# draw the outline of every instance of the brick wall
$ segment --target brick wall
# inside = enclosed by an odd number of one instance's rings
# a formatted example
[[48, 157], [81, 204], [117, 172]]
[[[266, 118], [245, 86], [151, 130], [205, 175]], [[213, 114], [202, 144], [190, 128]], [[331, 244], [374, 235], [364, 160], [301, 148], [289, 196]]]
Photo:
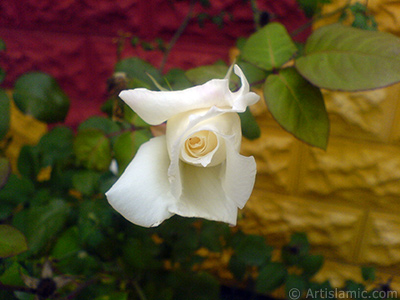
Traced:
[[[45, 71], [55, 77], [70, 97], [72, 102], [71, 111], [67, 118], [67, 124], [75, 126], [88, 116], [98, 114], [100, 105], [106, 100], [106, 80], [112, 75], [114, 66], [117, 61], [115, 38], [122, 32], [137, 36], [146, 41], [151, 41], [158, 36], [169, 41], [184, 19], [189, 9], [189, 1], [151, 0], [65, 0], [59, 1], [45, 0], [0, 1], [0, 36], [7, 44], [7, 53], [0, 53], [0, 64], [7, 72], [5, 87], [11, 87], [18, 76], [29, 71]], [[250, 4], [241, 0], [213, 0], [210, 8], [206, 10], [209, 15], [216, 15], [223, 10], [233, 15], [233, 21], [226, 15], [224, 28], [220, 29], [214, 24], [207, 22], [204, 28], [200, 28], [195, 20], [192, 20], [170, 55], [166, 68], [179, 67], [186, 69], [202, 65], [211, 64], [220, 59], [228, 61], [228, 51], [240, 36], [248, 36], [254, 29], [254, 24]], [[280, 1], [260, 1], [260, 8], [270, 11], [273, 15], [274, 20], [285, 23], [289, 30], [293, 30], [306, 21], [296, 4], [295, 0], [284, 0]], [[155, 51], [147, 52], [133, 49], [128, 45], [123, 53], [123, 57], [136, 55], [159, 67], [162, 56], [160, 52]], [[195, 14], [204, 11], [198, 3], [195, 8]], [[304, 39], [307, 33], [297, 38]]]

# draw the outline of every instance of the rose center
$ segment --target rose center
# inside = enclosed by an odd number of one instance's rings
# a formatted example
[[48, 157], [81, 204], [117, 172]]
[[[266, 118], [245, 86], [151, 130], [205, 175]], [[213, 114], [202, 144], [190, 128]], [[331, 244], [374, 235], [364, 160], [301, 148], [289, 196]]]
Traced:
[[216, 148], [218, 144], [218, 140], [215, 134], [210, 131], [204, 130], [195, 133], [191, 136], [185, 141], [185, 151], [190, 157], [197, 158], [205, 156]]

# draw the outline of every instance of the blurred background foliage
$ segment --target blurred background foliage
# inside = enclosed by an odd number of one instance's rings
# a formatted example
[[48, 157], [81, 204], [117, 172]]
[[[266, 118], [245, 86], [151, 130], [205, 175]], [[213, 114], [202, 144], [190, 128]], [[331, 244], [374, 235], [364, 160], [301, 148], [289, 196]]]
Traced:
[[[129, 163], [142, 143], [146, 142], [159, 131], [146, 123], [117, 97], [121, 89], [141, 87], [156, 90], [160, 88], [176, 90], [203, 83], [213, 78], [223, 78], [229, 67], [223, 62], [187, 70], [173, 69], [166, 73], [162, 73], [163, 63], [158, 69], [136, 56], [118, 60], [108, 83], [109, 98], [102, 107], [104, 115], [87, 119], [74, 131], [62, 124], [69, 110], [69, 100], [53, 77], [41, 72], [23, 74], [16, 82], [12, 92], [0, 90], [0, 132], [1, 146], [0, 169], [0, 299], [51, 299], [141, 300], [194, 299], [263, 299], [279, 290], [282, 298], [290, 298], [290, 289], [295, 288], [306, 297], [306, 291], [333, 290], [330, 282], [314, 282], [313, 277], [323, 265], [325, 258], [312, 252], [306, 233], [294, 233], [284, 246], [278, 249], [271, 247], [263, 237], [247, 234], [221, 223], [175, 216], [156, 228], [142, 228], [125, 221], [107, 202], [104, 195]], [[380, 87], [400, 80], [398, 70], [389, 66], [398, 60], [388, 49], [399, 46], [399, 41], [391, 36], [375, 32], [376, 24], [365, 6], [359, 3], [342, 7], [341, 20], [353, 19], [352, 28], [336, 25], [325, 27], [311, 36], [305, 46], [295, 44], [280, 23], [268, 23], [268, 13], [254, 10], [257, 30], [252, 36], [238, 40], [237, 47], [240, 53], [236, 60], [252, 86], [261, 90], [272, 114], [283, 127], [300, 139], [314, 146], [325, 148], [328, 142], [329, 124], [320, 88], [355, 90]], [[379, 83], [357, 69], [348, 75], [357, 81], [336, 80], [337, 66], [349, 56], [360, 66], [380, 71], [380, 64], [387, 73]], [[367, 267], [361, 269], [363, 282], [346, 281], [343, 291], [367, 291], [371, 299], [379, 299], [372, 292], [391, 288], [375, 283], [375, 269]], [[145, 42], [134, 36], [129, 45], [151, 51], [163, 51], [166, 59], [174, 44], [157, 39], [153, 42]], [[241, 117], [243, 135], [249, 139], [260, 138], [260, 129], [248, 109]], [[309, 19], [321, 18], [320, 8], [328, 0], [297, 0]], [[224, 13], [218, 16], [196, 15], [199, 25], [208, 20], [222, 27]], [[335, 59], [319, 70], [314, 65], [321, 60], [321, 50]], [[336, 57], [337, 40], [347, 56]], [[233, 90], [240, 86], [237, 77], [232, 77], [231, 86]], [[378, 39], [386, 50], [373, 49]], [[360, 39], [364, 40], [363, 49], [356, 49]], [[354, 54], [354, 49], [362, 51], [362, 58]], [[209, 1], [200, 1], [200, 6], [208, 7]], [[0, 51], [5, 51], [5, 44], [0, 40]], [[330, 74], [321, 80], [320, 71]], [[4, 80], [5, 72], [1, 70], [0, 80]], [[23, 138], [36, 132], [31, 140]]]

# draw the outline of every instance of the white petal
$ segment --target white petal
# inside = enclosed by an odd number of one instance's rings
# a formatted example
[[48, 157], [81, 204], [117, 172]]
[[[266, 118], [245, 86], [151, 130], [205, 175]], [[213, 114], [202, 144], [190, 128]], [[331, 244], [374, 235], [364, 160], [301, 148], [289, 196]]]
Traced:
[[[180, 157], [183, 161], [194, 165], [206, 167], [209, 166], [214, 166], [219, 164], [225, 160], [225, 144], [224, 139], [220, 137], [212, 131], [208, 130], [201, 130], [194, 133], [188, 137], [182, 145], [180, 152]], [[192, 141], [195, 140], [195, 143]]]
[[246, 107], [254, 104], [259, 101], [260, 97], [256, 93], [252, 92], [250, 92], [250, 87], [248, 82], [244, 74], [238, 65], [235, 65], [234, 68], [235, 74], [239, 76], [241, 80], [241, 88], [236, 92], [232, 94], [232, 110], [238, 112], [244, 112], [246, 109]]
[[183, 192], [178, 203], [170, 207], [170, 211], [185, 217], [198, 217], [228, 223], [232, 225], [236, 225], [237, 213], [237, 204], [227, 198], [221, 184], [221, 172], [225, 172], [225, 168], [224, 164], [213, 167], [202, 168], [187, 164], [181, 162], [180, 166], [183, 189]]
[[132, 161], [118, 180], [106, 194], [108, 200], [113, 207], [127, 219], [133, 223], [145, 227], [156, 226], [166, 219], [174, 215], [168, 211], [168, 206], [175, 201], [174, 197], [171, 195], [167, 172], [170, 161], [167, 150], [165, 136], [161, 136], [152, 139], [141, 146]]
[[204, 84], [183, 90], [179, 91], [151, 91], [146, 89], [140, 88], [132, 90], [125, 90], [120, 93], [120, 97], [145, 121], [152, 125], [160, 124], [175, 115], [183, 112], [195, 109], [206, 108], [213, 106], [225, 107], [230, 106], [229, 95], [225, 95], [229, 92], [228, 86], [229, 82], [225, 79], [214, 79]]
[[[235, 141], [234, 146], [235, 150], [239, 150], [241, 142], [241, 132], [240, 119], [237, 113], [225, 113], [213, 106], [210, 110], [201, 110], [184, 113], [173, 117], [167, 123], [167, 145], [171, 161], [168, 171], [169, 179], [171, 183], [171, 193], [177, 198], [181, 197], [182, 189], [181, 175], [179, 175], [179, 161], [181, 150], [186, 139], [196, 131], [207, 130], [215, 132], [219, 136], [233, 136]], [[226, 157], [215, 157], [221, 162]], [[215, 155], [221, 155], [218, 150]]]
[[143, 88], [139, 88], [132, 90], [125, 90], [120, 93], [120, 97], [146, 122], [152, 125], [160, 124], [175, 115], [187, 111], [215, 106], [222, 110], [236, 112], [244, 112], [247, 106], [253, 104], [258, 101], [260, 97], [256, 94], [250, 91], [248, 82], [240, 68], [235, 64], [235, 72], [241, 79], [242, 86], [237, 92], [233, 93], [229, 90], [229, 82], [227, 78], [223, 79], [214, 79], [207, 82], [205, 84], [179, 91], [151, 91]]
[[222, 180], [223, 188], [228, 198], [236, 204], [241, 210], [248, 200], [254, 187], [256, 172], [256, 163], [254, 157], [246, 157], [239, 154], [233, 147], [228, 145], [233, 145], [234, 141], [228, 138], [226, 141], [227, 156], [226, 163], [226, 171]]

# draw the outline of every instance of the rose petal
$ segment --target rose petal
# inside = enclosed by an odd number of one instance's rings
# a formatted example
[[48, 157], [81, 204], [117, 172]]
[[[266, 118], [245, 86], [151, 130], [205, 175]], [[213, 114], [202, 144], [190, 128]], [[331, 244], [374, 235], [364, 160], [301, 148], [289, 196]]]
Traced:
[[[196, 131], [207, 130], [215, 132], [219, 136], [233, 136], [235, 141], [234, 146], [235, 151], [239, 151], [241, 140], [241, 136], [240, 117], [235, 113], [225, 113], [215, 107], [213, 107], [207, 111], [208, 110], [201, 110], [189, 112], [175, 116], [167, 122], [167, 144], [171, 162], [168, 172], [169, 179], [171, 184], [171, 192], [176, 198], [180, 198], [182, 191], [182, 186], [180, 170], [179, 169], [179, 161], [181, 150], [186, 139], [187, 138]], [[219, 160], [222, 161], [222, 157], [218, 157]], [[219, 155], [219, 152], [214, 153]]]
[[239, 67], [235, 65], [235, 73], [241, 78], [242, 86], [237, 92], [233, 93], [229, 90], [229, 79], [214, 79], [207, 82], [205, 84], [179, 91], [151, 91], [143, 88], [139, 88], [131, 90], [125, 90], [120, 93], [120, 97], [146, 122], [152, 125], [162, 124], [161, 123], [180, 113], [192, 110], [215, 106], [221, 109], [226, 109], [237, 112], [244, 112], [247, 106], [253, 104], [259, 100], [259, 96], [253, 92], [249, 92], [249, 85], [245, 76]]
[[225, 145], [223, 139], [222, 139], [212, 131], [208, 130], [203, 130], [193, 133], [188, 139], [187, 137], [185, 141], [182, 146], [180, 153], [180, 158], [185, 162], [190, 163], [194, 165], [201, 165], [204, 167], [210, 166], [214, 166], [220, 164], [225, 158]]
[[236, 225], [237, 213], [237, 204], [227, 198], [221, 184], [221, 172], [224, 172], [224, 164], [213, 167], [201, 168], [189, 164], [181, 163], [181, 174], [183, 189], [183, 191], [179, 201], [170, 207], [170, 211], [185, 217], [198, 217], [228, 223], [232, 225]]
[[231, 137], [225, 140], [227, 144], [226, 149], [227, 153], [226, 168], [222, 182], [223, 188], [228, 198], [236, 203], [239, 208], [242, 209], [250, 197], [254, 186], [256, 174], [256, 163], [254, 157], [246, 157], [241, 155], [236, 151], [235, 151], [233, 146], [234, 142]]
[[141, 146], [134, 158], [117, 181], [106, 194], [108, 200], [115, 210], [116, 210], [127, 219], [135, 224], [146, 227], [156, 226], [166, 219], [174, 215], [168, 211], [168, 206], [176, 200], [170, 193], [170, 186], [167, 175], [168, 167], [170, 162], [167, 150], [165, 136], [160, 136], [152, 139]]
[[241, 81], [241, 87], [237, 92], [233, 93], [232, 94], [232, 110], [238, 112], [244, 112], [246, 109], [246, 107], [254, 104], [259, 101], [260, 97], [260, 96], [255, 93], [251, 92], [249, 92], [250, 90], [250, 86], [243, 72], [238, 65], [235, 65], [234, 68], [235, 74], [239, 76]]

